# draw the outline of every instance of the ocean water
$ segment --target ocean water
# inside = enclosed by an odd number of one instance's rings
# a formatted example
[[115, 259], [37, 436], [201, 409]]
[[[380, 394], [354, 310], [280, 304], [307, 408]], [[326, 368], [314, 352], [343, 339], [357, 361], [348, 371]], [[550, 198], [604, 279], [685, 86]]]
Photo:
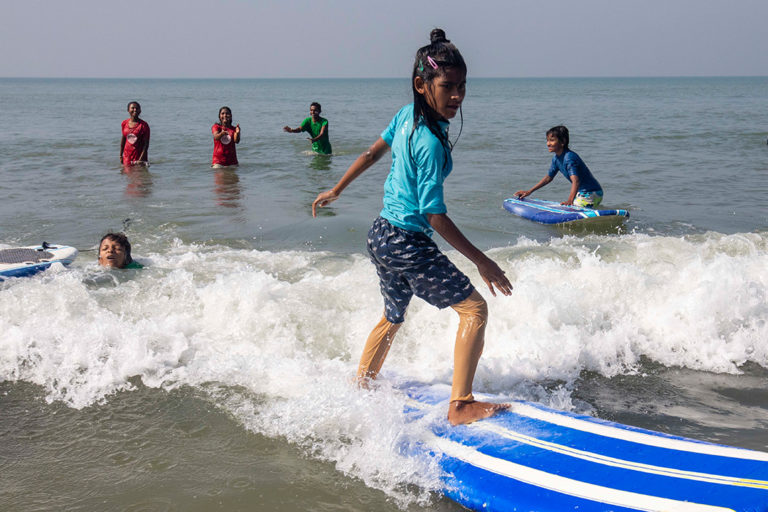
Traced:
[[[312, 220], [310, 206], [377, 137], [411, 93], [406, 80], [84, 80], [0, 79], [0, 248], [49, 242], [77, 246], [80, 257], [67, 269], [0, 283], [0, 511], [192, 511], [197, 510], [456, 511], [462, 508], [439, 494], [440, 474], [434, 461], [409, 458], [396, 448], [421, 433], [403, 418], [403, 382], [450, 383], [456, 317], [414, 300], [375, 390], [359, 390], [351, 383], [364, 340], [383, 309], [375, 272], [364, 253], [364, 237], [379, 208], [389, 162], [386, 158], [354, 182], [336, 203]], [[768, 451], [768, 114], [768, 78], [470, 79], [452, 173], [446, 184], [448, 212], [465, 234], [505, 269], [515, 288], [512, 297], [491, 297], [472, 265], [438, 238], [438, 242], [488, 299], [491, 318], [474, 389], [494, 400], [523, 399], [633, 425], [709, 441]], [[571, 147], [582, 156], [605, 189], [604, 206], [630, 209], [628, 222], [567, 229], [542, 226], [511, 216], [500, 207], [503, 199], [536, 183], [549, 168], [544, 131], [561, 122], [571, 130]], [[152, 131], [149, 171], [123, 172], [118, 163], [120, 123], [129, 101], [138, 100]], [[228, 105], [242, 130], [238, 170], [211, 170], [211, 129], [221, 105]], [[143, 270], [106, 271], [95, 265], [97, 241], [110, 230], [125, 230]], [[313, 100], [322, 103], [335, 155], [313, 156], [304, 135], [282, 133], [282, 125], [297, 126]], [[561, 176], [535, 196], [563, 200], [569, 187]], [[456, 139], [461, 121], [455, 118], [450, 133]]]

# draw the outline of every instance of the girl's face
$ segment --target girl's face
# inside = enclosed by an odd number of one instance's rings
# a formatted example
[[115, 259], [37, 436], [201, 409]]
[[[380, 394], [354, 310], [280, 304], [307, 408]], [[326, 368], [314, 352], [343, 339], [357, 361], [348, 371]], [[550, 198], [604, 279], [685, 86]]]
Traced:
[[315, 121], [319, 118], [321, 111], [317, 106], [312, 105], [313, 106], [310, 106], [310, 115]]
[[125, 266], [127, 256], [124, 247], [119, 242], [109, 239], [102, 240], [99, 250], [98, 261], [99, 265], [109, 267], [118, 268], [122, 268]]
[[224, 125], [230, 125], [232, 121], [232, 114], [230, 110], [228, 109], [224, 109], [219, 112], [219, 119], [221, 124]]
[[137, 119], [139, 116], [141, 112], [141, 107], [136, 103], [132, 103], [128, 106], [128, 110], [127, 108], [129, 114], [132, 119]]
[[457, 114], [465, 96], [466, 90], [466, 73], [458, 68], [452, 67], [448, 67], [443, 69], [441, 74], [430, 82], [424, 82], [421, 77], [416, 77], [414, 83], [417, 92], [423, 95], [430, 106], [432, 108], [446, 120], [452, 119]]
[[548, 151], [554, 153], [559, 156], [564, 150], [564, 146], [562, 142], [553, 135], [547, 135], [547, 145]]

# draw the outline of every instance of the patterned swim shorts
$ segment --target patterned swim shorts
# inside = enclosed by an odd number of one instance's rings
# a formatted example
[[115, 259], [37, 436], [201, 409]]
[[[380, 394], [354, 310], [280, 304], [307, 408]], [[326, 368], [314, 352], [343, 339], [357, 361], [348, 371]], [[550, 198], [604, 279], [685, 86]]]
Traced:
[[385, 304], [385, 316], [390, 323], [403, 323], [406, 308], [414, 294], [429, 303], [441, 309], [458, 303], [469, 297], [474, 290], [469, 278], [460, 271], [438, 248], [434, 241], [424, 233], [406, 230], [395, 226], [381, 216], [374, 221], [368, 235], [367, 248], [380, 280], [380, 288]]
[[594, 208], [598, 206], [601, 202], [603, 198], [603, 190], [593, 191], [589, 192], [579, 191], [573, 203], [574, 205], [583, 207]]

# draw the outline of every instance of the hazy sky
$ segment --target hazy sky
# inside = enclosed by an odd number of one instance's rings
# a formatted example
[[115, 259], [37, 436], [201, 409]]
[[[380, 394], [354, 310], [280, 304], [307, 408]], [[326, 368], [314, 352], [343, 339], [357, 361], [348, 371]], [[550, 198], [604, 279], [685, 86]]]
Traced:
[[409, 74], [412, 57], [418, 47], [427, 43], [429, 30], [439, 25], [462, 51], [473, 77], [768, 75], [768, 0], [395, 0], [372, 2], [365, 0], [296, 1], [281, 0], [0, 0], [0, 77], [291, 77], [403, 77]]

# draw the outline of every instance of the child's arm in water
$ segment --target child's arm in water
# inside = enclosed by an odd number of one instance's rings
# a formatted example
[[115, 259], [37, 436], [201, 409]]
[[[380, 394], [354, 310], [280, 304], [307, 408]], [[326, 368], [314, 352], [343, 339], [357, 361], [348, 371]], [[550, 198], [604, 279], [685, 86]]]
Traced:
[[427, 214], [427, 218], [431, 226], [451, 245], [477, 266], [478, 271], [493, 295], [496, 296], [494, 285], [503, 295], [511, 295], [512, 287], [503, 270], [492, 260], [470, 242], [447, 215], [448, 214]]
[[517, 197], [522, 198], [527, 197], [535, 191], [543, 187], [551, 182], [554, 178], [547, 175], [539, 181], [535, 186], [528, 190], [520, 190], [513, 194]]
[[378, 138], [376, 142], [364, 153], [359, 156], [353, 163], [335, 186], [330, 190], [320, 193], [314, 201], [312, 205], [312, 213], [313, 217], [317, 217], [317, 208], [326, 206], [337, 199], [345, 188], [361, 174], [381, 158], [390, 148], [382, 138]]

